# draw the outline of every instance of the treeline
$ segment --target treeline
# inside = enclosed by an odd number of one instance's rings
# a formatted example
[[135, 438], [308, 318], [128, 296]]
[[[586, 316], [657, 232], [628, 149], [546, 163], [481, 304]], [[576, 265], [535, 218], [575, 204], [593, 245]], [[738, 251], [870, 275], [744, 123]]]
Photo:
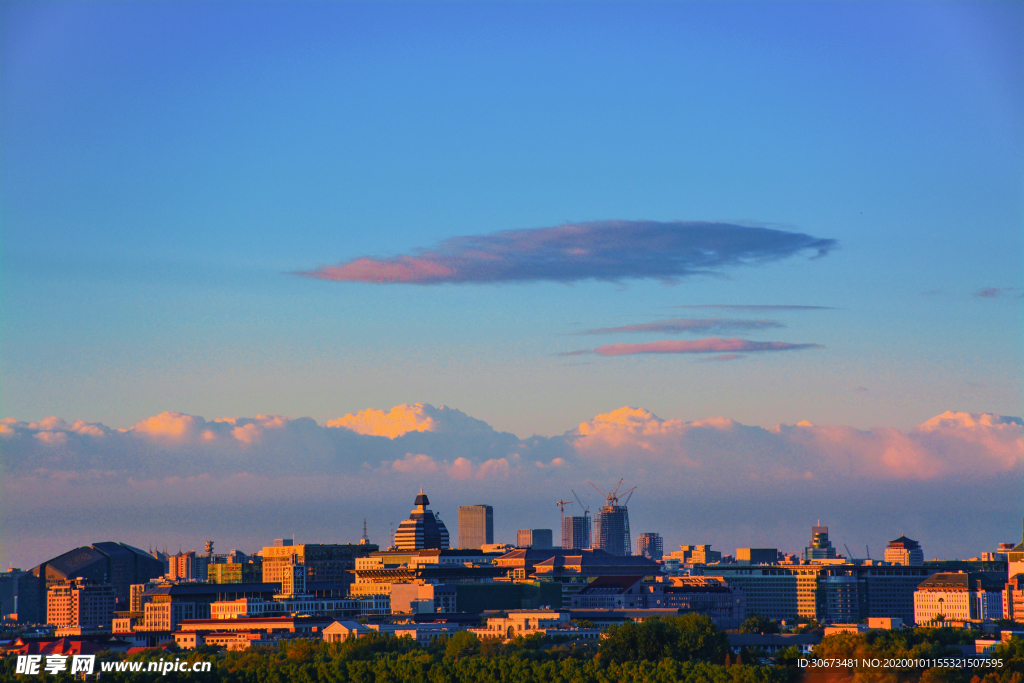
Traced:
[[[414, 640], [373, 634], [339, 643], [305, 640], [284, 641], [278, 647], [258, 647], [236, 652], [223, 652], [211, 647], [180, 653], [152, 651], [132, 656], [133, 661], [155, 661], [163, 659], [212, 660], [214, 669], [208, 673], [171, 673], [176, 680], [239, 683], [387, 683], [418, 681], [429, 683], [711, 683], [873, 683], [1024, 683], [1024, 641], [1014, 640], [1000, 645], [994, 657], [1003, 659], [1003, 667], [990, 669], [900, 669], [799, 669], [796, 650], [778, 654], [774, 664], [754, 664], [756, 653], [729, 654], [727, 636], [705, 616], [695, 614], [611, 627], [599, 645], [537, 635], [505, 642], [481, 639], [466, 631], [421, 647]], [[814, 651], [817, 658], [852, 659], [928, 659], [963, 655], [959, 646], [973, 642], [975, 633], [947, 628], [843, 634], [826, 638]], [[108, 672], [100, 680], [111, 683], [146, 683], [170, 680], [157, 673]], [[0, 680], [27, 680], [14, 674], [14, 657], [7, 657], [0, 666]], [[56, 681], [71, 680], [69, 674], [39, 676], [39, 680]], [[124, 655], [105, 653], [103, 659], [121, 661]]]

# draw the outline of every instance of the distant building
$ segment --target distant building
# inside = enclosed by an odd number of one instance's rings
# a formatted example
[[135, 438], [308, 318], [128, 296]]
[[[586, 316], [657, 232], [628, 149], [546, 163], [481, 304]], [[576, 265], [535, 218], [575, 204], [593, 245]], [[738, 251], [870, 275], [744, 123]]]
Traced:
[[602, 507], [595, 520], [594, 527], [594, 540], [593, 547], [617, 556], [627, 556], [631, 554], [631, 543], [628, 510], [625, 505], [610, 504]]
[[778, 563], [778, 552], [776, 548], [737, 548], [736, 553], [736, 559], [737, 563], [744, 564], [758, 565], [767, 564], [774, 564]]
[[257, 583], [262, 582], [262, 562], [243, 561], [241, 562], [230, 562], [211, 564], [207, 566], [207, 582], [224, 584], [231, 583]]
[[922, 548], [918, 542], [903, 535], [889, 543], [884, 552], [884, 561], [895, 565], [910, 566], [922, 566], [924, 563], [924, 556]]
[[117, 609], [128, 609], [130, 594], [130, 586], [162, 575], [165, 571], [163, 563], [144, 551], [126, 544], [113, 542], [102, 542], [73, 549], [41, 564], [17, 578], [18, 618], [20, 622], [43, 623], [47, 617], [47, 593], [50, 588], [67, 580], [81, 577], [100, 584], [113, 585]]
[[287, 581], [293, 581], [294, 567], [301, 565], [305, 570], [307, 583], [331, 583], [344, 590], [353, 582], [351, 571], [355, 569], [356, 558], [367, 556], [378, 550], [378, 546], [373, 544], [293, 544], [292, 539], [275, 539], [275, 546], [266, 546], [260, 552], [262, 559], [262, 582], [283, 584]]
[[915, 620], [919, 625], [938, 620], [945, 621], [965, 621], [1003, 618], [1003, 597], [1001, 587], [994, 584], [988, 577], [972, 572], [957, 572], [955, 573], [937, 573], [922, 582], [914, 594]]
[[637, 555], [646, 557], [653, 560], [657, 561], [662, 559], [664, 555], [664, 544], [663, 539], [660, 534], [651, 532], [639, 534], [637, 541]]
[[685, 564], [704, 564], [702, 565], [717, 563], [722, 560], [722, 556], [720, 552], [711, 550], [711, 544], [704, 544], [700, 545], [681, 545], [680, 550], [672, 552], [669, 557]]
[[549, 549], [553, 547], [553, 534], [551, 529], [519, 529], [517, 532], [517, 546], [521, 548]]
[[476, 504], [478, 505], [459, 506], [458, 519], [459, 548], [473, 548], [478, 549], [494, 543], [493, 518], [493, 509], [491, 505]]
[[837, 559], [837, 554], [829, 539], [827, 526], [812, 526], [812, 538], [809, 546], [804, 549], [804, 560], [807, 561]]
[[591, 538], [592, 524], [592, 520], [588, 513], [581, 516], [567, 516], [562, 518], [562, 548], [568, 550], [574, 550], [589, 549], [592, 543]]
[[47, 595], [47, 623], [56, 626], [79, 626], [89, 628], [110, 628], [113, 622], [116, 599], [114, 587], [110, 584], [93, 582], [87, 579], [75, 578], [58, 583], [49, 589]]
[[203, 556], [197, 556], [196, 551], [180, 552], [167, 557], [168, 567], [166, 578], [173, 581], [207, 581], [207, 558]]
[[572, 611], [592, 609], [610, 610], [639, 609], [661, 610], [672, 609], [696, 612], [709, 615], [720, 628], [738, 628], [746, 617], [745, 602], [743, 592], [727, 585], [723, 580], [707, 577], [675, 577], [666, 581], [652, 579], [661, 577], [646, 577], [637, 575], [600, 576], [570, 598]]
[[1002, 604], [1003, 611], [1002, 618], [1008, 620], [1020, 622], [1024, 622], [1024, 573], [1018, 573], [1010, 578], [1004, 586]]
[[450, 546], [448, 530], [439, 517], [428, 508], [429, 500], [421, 489], [415, 500], [415, 507], [411, 512], [409, 518], [401, 522], [395, 535], [395, 545], [398, 550], [441, 549], [448, 549]]
[[19, 579], [26, 573], [17, 568], [13, 568], [6, 572], [0, 572], [0, 621], [9, 615], [17, 613], [17, 589]]

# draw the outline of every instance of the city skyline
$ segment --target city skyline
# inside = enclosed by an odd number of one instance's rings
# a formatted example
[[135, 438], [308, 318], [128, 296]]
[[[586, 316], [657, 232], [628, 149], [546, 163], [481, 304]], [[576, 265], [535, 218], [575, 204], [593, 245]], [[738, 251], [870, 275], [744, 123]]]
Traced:
[[583, 497], [596, 521], [602, 503], [585, 484], [637, 486], [629, 506], [631, 531], [661, 533], [666, 547], [709, 543], [728, 554], [744, 546], [800, 550], [818, 518], [857, 554], [903, 535], [920, 541], [925, 557], [972, 557], [1020, 536], [1024, 481], [1024, 83], [1024, 4], [996, 2], [906, 3], [606, 3], [30, 2], [0, 4], [0, 566], [31, 566], [65, 548], [101, 541], [197, 547], [205, 540], [252, 549], [277, 536], [336, 542], [389, 536], [422, 486], [454, 537], [458, 506], [493, 505], [495, 540], [510, 542], [516, 529], [561, 529], [557, 502]]

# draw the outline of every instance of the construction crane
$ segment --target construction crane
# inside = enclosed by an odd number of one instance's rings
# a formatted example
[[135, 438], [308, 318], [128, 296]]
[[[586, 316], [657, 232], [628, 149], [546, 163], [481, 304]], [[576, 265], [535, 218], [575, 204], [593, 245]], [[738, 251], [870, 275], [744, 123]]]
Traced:
[[845, 548], [847, 552], [847, 556], [848, 560], [852, 562], [854, 558], [853, 557], [852, 553], [849, 548], [844, 541], [844, 548]]
[[[618, 491], [624, 479], [621, 477], [615, 488], [610, 494], [606, 494], [588, 480], [591, 486], [605, 497], [607, 505], [609, 507], [618, 505], [619, 500]], [[624, 496], [628, 494], [630, 497], [637, 487], [634, 487], [623, 493]], [[628, 496], [626, 500], [628, 503]]]
[[584, 504], [574, 490], [571, 490], [576, 500], [584, 509], [584, 516], [589, 516], [589, 506]]
[[573, 501], [558, 500], [555, 504], [560, 507], [561, 519], [561, 523], [560, 532], [563, 536], [562, 542], [564, 547], [564, 531], [565, 527], [564, 520], [564, 509], [565, 505], [571, 505]]

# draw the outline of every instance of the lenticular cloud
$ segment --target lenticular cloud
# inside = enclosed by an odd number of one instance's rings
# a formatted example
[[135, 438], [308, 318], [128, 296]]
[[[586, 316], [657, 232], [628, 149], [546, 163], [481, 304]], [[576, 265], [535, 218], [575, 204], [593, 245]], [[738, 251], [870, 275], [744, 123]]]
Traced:
[[609, 281], [650, 278], [671, 281], [693, 274], [716, 272], [729, 267], [775, 261], [809, 251], [820, 257], [836, 246], [835, 240], [818, 238], [806, 234], [766, 228], [707, 222], [597, 221], [544, 228], [513, 230], [451, 238], [432, 248], [385, 258], [365, 257], [297, 273], [319, 279], [387, 284], [399, 283], [418, 284], [522, 282], [533, 281], [573, 282], [590, 279]]

